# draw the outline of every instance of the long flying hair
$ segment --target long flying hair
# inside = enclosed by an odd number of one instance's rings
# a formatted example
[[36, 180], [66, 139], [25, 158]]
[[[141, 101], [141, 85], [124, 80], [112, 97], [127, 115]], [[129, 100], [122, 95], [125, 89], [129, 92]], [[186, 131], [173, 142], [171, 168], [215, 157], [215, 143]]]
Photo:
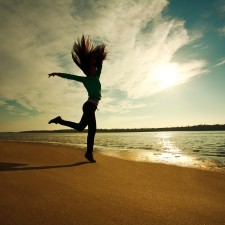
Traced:
[[71, 52], [73, 61], [74, 61], [77, 66], [87, 75], [88, 71], [89, 68], [94, 65], [96, 67], [101, 64], [106, 59], [108, 52], [107, 53], [105, 44], [101, 44], [96, 46], [91, 40], [89, 36], [86, 36], [82, 35], [82, 38], [77, 40], [74, 44]]

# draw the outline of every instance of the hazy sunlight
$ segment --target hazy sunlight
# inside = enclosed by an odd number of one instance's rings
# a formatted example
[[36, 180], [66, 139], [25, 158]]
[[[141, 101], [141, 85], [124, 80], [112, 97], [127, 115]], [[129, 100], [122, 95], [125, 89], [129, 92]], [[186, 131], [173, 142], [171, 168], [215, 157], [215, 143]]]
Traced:
[[159, 82], [160, 87], [161, 89], [165, 89], [166, 88], [174, 85], [178, 82], [179, 78], [179, 72], [176, 64], [167, 64], [160, 66], [157, 72], [157, 79]]

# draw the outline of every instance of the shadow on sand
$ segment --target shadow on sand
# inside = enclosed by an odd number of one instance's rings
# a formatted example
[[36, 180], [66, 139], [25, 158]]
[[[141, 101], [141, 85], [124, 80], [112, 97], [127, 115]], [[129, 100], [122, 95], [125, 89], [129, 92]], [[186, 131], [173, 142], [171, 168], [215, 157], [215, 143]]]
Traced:
[[42, 170], [49, 169], [62, 168], [71, 167], [80, 166], [85, 164], [89, 164], [91, 162], [87, 162], [85, 161], [83, 162], [79, 162], [71, 164], [63, 165], [59, 165], [41, 166], [33, 166], [35, 167], [27, 166], [30, 164], [19, 163], [1, 162], [0, 163], [0, 171], [17, 171], [34, 170]]

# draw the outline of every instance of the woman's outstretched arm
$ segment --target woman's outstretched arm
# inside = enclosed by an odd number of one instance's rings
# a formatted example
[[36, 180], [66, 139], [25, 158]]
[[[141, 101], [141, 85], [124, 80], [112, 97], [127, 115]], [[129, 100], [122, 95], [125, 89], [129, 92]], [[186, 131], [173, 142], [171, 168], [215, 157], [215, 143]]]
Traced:
[[80, 82], [82, 82], [83, 83], [85, 79], [85, 77], [74, 75], [64, 73], [54, 72], [49, 74], [48, 73], [49, 77], [51, 77], [58, 76], [64, 78], [77, 81]]

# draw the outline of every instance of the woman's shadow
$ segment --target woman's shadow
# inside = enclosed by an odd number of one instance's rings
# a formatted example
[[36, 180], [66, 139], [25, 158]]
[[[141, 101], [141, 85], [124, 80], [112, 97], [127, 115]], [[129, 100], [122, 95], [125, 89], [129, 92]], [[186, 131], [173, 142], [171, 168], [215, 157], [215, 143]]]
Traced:
[[40, 166], [28, 166], [29, 164], [22, 163], [0, 162], [0, 171], [14, 171], [37, 170], [53, 169], [57, 168], [61, 168], [72, 167], [79, 166], [90, 163], [90, 162], [85, 161], [83, 162], [79, 162], [71, 164], [62, 165], [58, 165]]

